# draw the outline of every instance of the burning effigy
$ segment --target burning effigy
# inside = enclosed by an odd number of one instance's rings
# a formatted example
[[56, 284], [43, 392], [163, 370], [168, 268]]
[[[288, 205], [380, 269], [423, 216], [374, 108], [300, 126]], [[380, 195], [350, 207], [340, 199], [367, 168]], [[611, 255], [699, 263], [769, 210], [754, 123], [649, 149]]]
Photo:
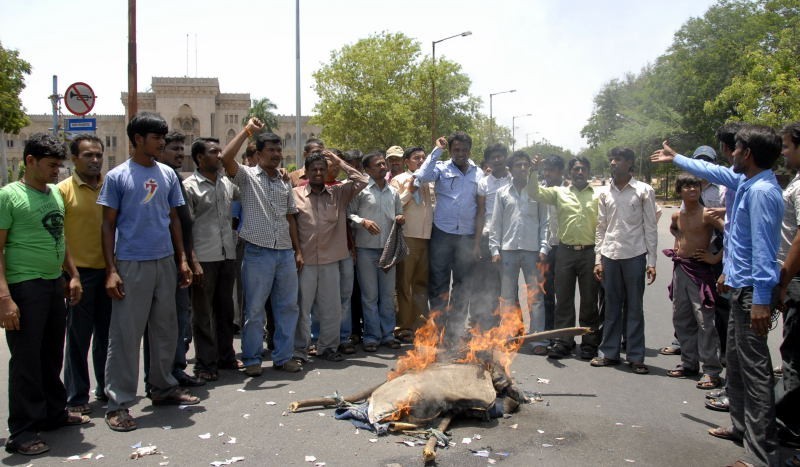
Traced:
[[521, 345], [527, 340], [587, 333], [589, 328], [571, 328], [524, 335], [524, 323], [518, 307], [501, 305], [495, 313], [499, 321], [497, 325], [484, 331], [477, 327], [472, 328], [458, 346], [451, 349], [444, 346], [445, 328], [438, 325], [439, 312], [434, 312], [415, 334], [414, 347], [399, 358], [395, 369], [389, 372], [386, 381], [365, 391], [347, 397], [335, 396], [294, 402], [289, 406], [292, 412], [311, 407], [337, 407], [337, 419], [350, 419], [358, 426], [383, 434], [390, 432], [428, 434], [428, 441], [423, 450], [423, 457], [426, 462], [435, 459], [436, 445], [446, 445], [445, 431], [454, 418], [461, 417], [487, 420], [518, 411], [521, 405], [530, 401], [514, 383], [509, 369]]

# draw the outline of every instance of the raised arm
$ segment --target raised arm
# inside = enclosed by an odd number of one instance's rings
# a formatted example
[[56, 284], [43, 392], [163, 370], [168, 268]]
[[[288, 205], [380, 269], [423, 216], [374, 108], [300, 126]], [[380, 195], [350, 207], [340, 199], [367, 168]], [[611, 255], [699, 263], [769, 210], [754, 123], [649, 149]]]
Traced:
[[664, 141], [662, 144], [662, 149], [655, 151], [650, 157], [651, 162], [658, 163], [662, 163], [671, 162], [680, 168], [694, 175], [707, 180], [713, 183], [723, 185], [731, 189], [736, 190], [741, 180], [741, 176], [737, 174], [730, 168], [721, 166], [705, 161], [686, 157], [678, 154]]
[[445, 137], [439, 137], [436, 142], [436, 146], [426, 158], [418, 169], [414, 174], [417, 180], [421, 183], [430, 182], [435, 180], [437, 176], [436, 171], [436, 163], [443, 152], [447, 147], [447, 141]]
[[541, 187], [538, 178], [538, 167], [541, 160], [540, 156], [534, 156], [533, 161], [533, 165], [531, 169], [526, 187], [526, 190], [529, 197], [543, 203], [555, 205], [557, 202], [557, 191], [559, 187]]
[[254, 117], [249, 120], [245, 126], [225, 147], [222, 151], [222, 160], [227, 176], [234, 177], [238, 171], [239, 165], [235, 159], [243, 143], [256, 132], [264, 127], [263, 123], [258, 118]]

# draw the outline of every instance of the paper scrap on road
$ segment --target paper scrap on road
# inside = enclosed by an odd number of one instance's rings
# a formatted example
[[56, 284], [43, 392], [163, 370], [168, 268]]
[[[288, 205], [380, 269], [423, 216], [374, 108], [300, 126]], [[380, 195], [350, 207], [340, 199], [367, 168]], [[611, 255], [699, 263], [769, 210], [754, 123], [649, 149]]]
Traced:
[[130, 446], [131, 448], [136, 449], [140, 448], [142, 446], [142, 442], [140, 441], [135, 444]]
[[290, 394], [294, 394], [297, 392], [293, 390], [291, 390], [287, 392]]
[[240, 392], [246, 392], [246, 390], [242, 388], [239, 388], [235, 391]]
[[217, 437], [221, 437], [226, 433], [222, 432], [218, 432], [217, 435]]
[[474, 434], [473, 437], [473, 439], [478, 440], [482, 439], [480, 434]]
[[555, 439], [559, 441], [562, 441], [566, 439], [563, 437], [556, 437]]
[[518, 424], [513, 424], [511, 425], [510, 426], [511, 429], [516, 429], [518, 428]]
[[157, 446], [151, 445], [152, 446], [141, 447], [137, 448], [134, 452], [129, 455], [130, 459], [138, 459], [146, 456], [153, 455], [162, 453], [158, 450]]
[[376, 438], [370, 438], [369, 441], [371, 443], [375, 443], [379, 440]]
[[492, 465], [496, 464], [498, 462], [494, 459], [489, 458], [488, 460], [487, 458], [487, 462]]
[[550, 447], [554, 447], [552, 446], [554, 445], [545, 443], [541, 445], [543, 446], [542, 447], [548, 448]]
[[635, 463], [636, 461], [632, 459], [625, 459], [625, 462], [631, 463]]
[[550, 383], [550, 379], [542, 378], [537, 378], [537, 384], [548, 384]]
[[328, 415], [324, 413], [319, 413], [317, 414], [321, 417], [325, 417]]
[[165, 426], [160, 427], [164, 430], [171, 430], [172, 428], [172, 426], [167, 425]]
[[490, 454], [490, 452], [489, 451], [484, 449], [485, 450], [476, 450], [478, 451], [472, 450], [474, 456], [479, 457], [484, 457], [488, 458]]
[[470, 438], [463, 438], [462, 440], [462, 444], [470, 444], [472, 441], [472, 439]]
[[614, 424], [617, 426], [625, 426], [623, 425], [625, 424], [618, 422]]
[[638, 425], [631, 425], [631, 428], [642, 428], [642, 426]]
[[103, 454], [97, 454], [99, 455], [95, 456], [95, 460], [97, 460], [101, 459], [105, 457]]
[[199, 438], [204, 439], [210, 439], [211, 435], [210, 433], [204, 433], [206, 434], [202, 434], [198, 435]]
[[169, 465], [169, 461], [163, 461], [165, 462], [161, 462], [160, 461], [159, 466], [165, 466]]
[[236, 456], [231, 458], [224, 461], [214, 461], [209, 464], [213, 466], [218, 467], [244, 461], [245, 457], [240, 456]]
[[272, 401], [268, 401], [264, 404], [271, 406], [273, 406], [277, 404], [276, 402]]
[[314, 462], [318, 459], [315, 456], [311, 455], [306, 455], [305, 458], [305, 462]]
[[540, 434], [544, 434], [545, 432], [544, 430], [538, 429], [537, 428], [537, 432]]
[[247, 419], [251, 418], [249, 413], [246, 413], [242, 415], [242, 418]]
[[235, 437], [230, 437], [230, 435], [228, 441], [225, 441], [224, 444], [236, 444], [237, 442], [237, 438]]

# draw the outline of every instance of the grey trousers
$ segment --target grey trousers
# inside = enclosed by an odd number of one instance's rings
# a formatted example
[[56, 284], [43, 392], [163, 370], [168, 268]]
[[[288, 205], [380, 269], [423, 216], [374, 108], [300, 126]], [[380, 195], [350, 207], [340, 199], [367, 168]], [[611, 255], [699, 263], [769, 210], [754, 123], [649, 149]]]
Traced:
[[734, 431], [744, 434], [744, 446], [749, 462], [759, 465], [778, 465], [778, 448], [775, 417], [774, 380], [769, 350], [767, 344], [767, 336], [759, 336], [750, 329], [753, 288], [749, 287], [732, 289], [730, 298], [731, 308], [727, 338], [727, 394], [729, 398], [730, 415]]
[[712, 376], [719, 376], [722, 370], [719, 355], [719, 337], [715, 324], [715, 308], [702, 307], [699, 288], [679, 265], [674, 268], [672, 285], [673, 303], [673, 324], [677, 338], [680, 344], [682, 367], [688, 370], [697, 370], [701, 362], [703, 373]]
[[[597, 303], [598, 283], [593, 274], [595, 252], [593, 248], [576, 251], [560, 245], [556, 253], [555, 289], [556, 299], [556, 304], [554, 324], [556, 329], [571, 327], [575, 326], [575, 283], [577, 278], [581, 299], [578, 320], [581, 327], [589, 327], [594, 331], [583, 336], [581, 346], [591, 350], [598, 347], [600, 343], [600, 319]], [[570, 346], [574, 345], [574, 338], [558, 338], [557, 342]]]
[[160, 398], [168, 396], [178, 384], [172, 373], [177, 337], [175, 299], [177, 272], [173, 256], [157, 260], [145, 261], [117, 261], [117, 268], [124, 285], [125, 297], [121, 300], [113, 300], [111, 320], [109, 331], [109, 345], [105, 371], [106, 390], [109, 400], [107, 408], [108, 413], [126, 407], [135, 400], [139, 374], [139, 353], [144, 330], [148, 327], [150, 349], [149, 374], [148, 379], [152, 396]]
[[312, 306], [316, 314], [315, 319], [319, 324], [319, 336], [317, 340], [317, 354], [321, 355], [324, 351], [329, 349], [336, 351], [340, 342], [340, 333], [342, 308], [340, 290], [339, 261], [330, 264], [318, 265], [304, 265], [299, 275], [299, 296], [300, 314], [295, 332], [294, 347], [294, 357], [298, 358], [307, 359], [307, 350], [311, 340], [311, 316]]

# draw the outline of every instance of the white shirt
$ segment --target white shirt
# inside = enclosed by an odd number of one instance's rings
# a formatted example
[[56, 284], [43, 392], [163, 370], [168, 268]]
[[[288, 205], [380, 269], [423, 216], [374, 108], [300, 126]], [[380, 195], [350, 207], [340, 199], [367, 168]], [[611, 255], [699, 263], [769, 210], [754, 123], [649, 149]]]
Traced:
[[780, 264], [783, 264], [800, 224], [800, 173], [798, 173], [787, 186], [783, 193], [784, 207], [784, 211], [781, 228], [781, 240], [777, 255], [777, 259]]
[[493, 172], [478, 181], [478, 196], [481, 196], [485, 198], [485, 211], [483, 232], [484, 236], [489, 234], [490, 226], [496, 195], [500, 189], [511, 184], [512, 179], [508, 170], [503, 178], [496, 178]]
[[658, 234], [657, 229], [655, 193], [652, 187], [646, 183], [631, 179], [620, 191], [613, 182], [598, 194], [598, 221], [595, 244], [596, 264], [600, 264], [601, 255], [613, 260], [633, 258], [647, 252], [647, 267], [655, 267]]

